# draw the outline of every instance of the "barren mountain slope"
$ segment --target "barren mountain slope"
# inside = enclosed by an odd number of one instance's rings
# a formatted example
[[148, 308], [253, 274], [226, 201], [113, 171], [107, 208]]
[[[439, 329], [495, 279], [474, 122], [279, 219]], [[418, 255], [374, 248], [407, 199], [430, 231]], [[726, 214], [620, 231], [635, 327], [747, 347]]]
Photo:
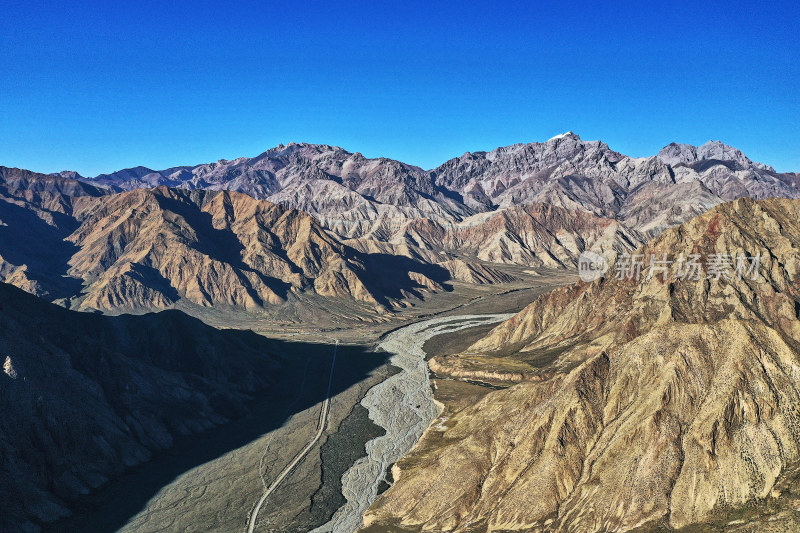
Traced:
[[[377, 305], [383, 294], [369, 289], [364, 258], [331, 237], [308, 215], [234, 192], [181, 191], [162, 187], [151, 190], [142, 189], [107, 197], [76, 213], [82, 224], [68, 239], [81, 249], [70, 260], [70, 275], [85, 279], [87, 296], [82, 306], [105, 309], [128, 305], [145, 306], [151, 301], [158, 305], [166, 305], [180, 296], [200, 305], [226, 304], [249, 309], [285, 301], [295, 292], [308, 290], [324, 296], [352, 298]], [[436, 284], [420, 275], [418, 280], [435, 289]], [[406, 275], [406, 286], [420, 286]], [[155, 289], [159, 295], [147, 293]]]
[[[299, 293], [348, 298], [370, 309], [382, 309], [425, 288], [437, 290], [447, 277], [477, 283], [508, 281], [487, 263], [513, 263], [536, 267], [571, 267], [582, 250], [602, 251], [610, 256], [629, 250], [669, 227], [703, 212], [726, 199], [742, 196], [799, 196], [796, 175], [779, 174], [719, 141], [700, 146], [670, 145], [653, 158], [631, 158], [610, 150], [602, 141], [584, 141], [571, 132], [542, 143], [523, 144], [461, 156], [429, 172], [387, 158], [371, 159], [329, 145], [283, 144], [256, 157], [155, 171], [139, 167], [87, 180], [69, 172], [48, 176], [4, 168], [0, 209], [0, 275], [3, 280], [47, 298], [98, 309], [166, 307], [181, 299], [203, 306], [222, 304], [249, 309], [289, 301]], [[233, 189], [306, 211], [321, 224], [292, 210], [284, 211], [220, 192], [215, 202], [211, 193], [191, 193], [196, 189]], [[394, 275], [372, 276], [376, 262], [382, 270], [395, 268]], [[115, 196], [93, 185], [131, 192]], [[155, 184], [160, 192], [136, 192]], [[276, 232], [264, 225], [278, 224]]]
[[646, 238], [637, 232], [629, 229], [612, 219], [601, 218], [582, 210], [572, 210], [545, 204], [530, 204], [475, 215], [455, 224], [440, 224], [427, 220], [416, 220], [409, 223], [404, 230], [402, 242], [424, 248], [471, 256], [487, 262], [516, 264], [561, 268], [574, 266], [581, 252], [588, 250], [607, 253], [612, 256], [619, 252], [630, 251], [644, 242]]
[[[158, 171], [139, 167], [99, 176], [87, 181], [118, 190], [125, 190], [162, 185], [187, 189], [236, 190], [253, 196], [297, 208], [319, 217], [342, 217], [342, 221], [367, 219], [375, 219], [375, 212], [383, 211], [386, 206], [394, 206], [386, 216], [395, 211], [403, 214], [406, 218], [418, 216], [446, 216], [470, 212], [463, 205], [437, 188], [429, 175], [419, 168], [386, 158], [368, 159], [359, 153], [354, 154], [335, 146], [291, 143], [273, 148], [253, 158], [241, 158], [188, 167], [179, 167]], [[344, 232], [343, 236], [354, 236]]]
[[470, 263], [471, 268], [492, 268], [491, 264], [515, 264], [535, 267], [572, 268], [583, 251], [590, 250], [613, 257], [620, 252], [631, 251], [646, 241], [646, 235], [626, 227], [615, 220], [598, 217], [582, 210], [567, 209], [545, 204], [530, 204], [523, 206], [516, 206], [474, 215], [457, 222], [427, 218], [419, 218], [405, 221], [391, 234], [387, 232], [389, 241], [379, 240], [373, 235], [343, 241], [361, 251], [382, 251], [442, 265], [457, 260]]
[[165, 308], [181, 299], [203, 306], [226, 305], [248, 310], [285, 302], [305, 293], [360, 302], [370, 310], [391, 306], [393, 301], [416, 295], [425, 290], [439, 290], [448, 276], [447, 270], [412, 259], [357, 252], [328, 234], [310, 215], [236, 192], [190, 191], [161, 187], [101, 195], [97, 189], [69, 179], [33, 175], [23, 187], [15, 179], [0, 192], [0, 217], [5, 225], [0, 226], [0, 273], [5, 281], [51, 299], [66, 299], [69, 305], [104, 310]]
[[68, 513], [64, 502], [97, 487], [126, 468], [148, 459], [154, 452], [169, 447], [175, 436], [194, 433], [242, 414], [250, 394], [267, 387], [276, 379], [279, 368], [275, 346], [251, 332], [217, 330], [174, 310], [153, 315], [108, 317], [70, 311], [43, 301], [12, 286], [0, 282], [0, 360], [4, 363], [0, 381], [0, 494], [4, 494], [4, 509], [0, 516], [0, 531], [37, 531], [31, 521], [49, 522]]
[[99, 197], [105, 192], [90, 185], [71, 179], [34, 173], [29, 171], [12, 168], [0, 167], [0, 281], [5, 281], [23, 288], [29, 292], [51, 299], [57, 299], [73, 294], [80, 284], [53, 274], [65, 270], [67, 257], [74, 251], [72, 245], [64, 240], [79, 224], [73, 217], [75, 202], [84, 197]]
[[399, 478], [365, 515], [368, 523], [395, 524], [437, 531], [553, 531], [576, 532], [628, 531], [640, 526], [676, 528], [708, 520], [758, 499], [771, 499], [796, 522], [794, 499], [780, 496], [800, 462], [800, 201], [743, 199], [722, 205], [665, 234], [640, 250], [646, 257], [698, 253], [762, 256], [755, 279], [733, 275], [731, 279], [679, 279], [675, 270], [646, 279], [616, 279], [612, 270], [605, 279], [555, 291], [543, 296], [460, 355], [434, 359], [435, 371], [474, 379], [523, 381], [507, 389], [489, 392], [481, 401], [432, 426], [413, 453], [398, 464]]

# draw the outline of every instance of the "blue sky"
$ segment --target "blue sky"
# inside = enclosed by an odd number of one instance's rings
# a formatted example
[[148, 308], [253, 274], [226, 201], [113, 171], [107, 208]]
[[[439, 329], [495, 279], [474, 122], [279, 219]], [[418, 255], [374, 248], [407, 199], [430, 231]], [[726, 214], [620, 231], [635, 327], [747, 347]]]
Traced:
[[296, 141], [335, 144], [371, 157], [388, 156], [429, 169], [466, 151], [485, 150], [517, 142], [540, 141], [570, 129], [587, 139], [603, 139], [614, 149], [633, 156], [651, 155], [670, 141], [698, 144], [717, 138], [782, 171], [800, 171], [800, 8], [796, 2], [740, 3], [636, 2], [604, 6], [598, 2], [536, 3], [419, 3], [347, 2], [334, 5], [297, 2], [160, 3], [150, 2], [2, 2], [0, 21], [0, 164], [47, 172], [68, 169], [91, 175], [137, 165], [161, 168], [257, 154], [274, 145]]

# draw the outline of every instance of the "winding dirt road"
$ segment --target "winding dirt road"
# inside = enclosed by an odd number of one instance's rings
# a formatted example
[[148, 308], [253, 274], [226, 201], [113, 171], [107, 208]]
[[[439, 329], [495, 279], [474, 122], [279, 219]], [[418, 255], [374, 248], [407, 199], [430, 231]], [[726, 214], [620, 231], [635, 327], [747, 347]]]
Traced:
[[254, 533], [259, 513], [264, 503], [267, 499], [277, 488], [281, 483], [291, 472], [308, 454], [316, 445], [322, 436], [326, 428], [330, 411], [331, 391], [338, 347], [338, 339], [334, 345], [334, 349], [326, 398], [323, 402], [316, 434], [293, 460], [286, 466], [269, 486], [266, 486], [266, 482], [261, 471], [261, 465], [259, 465], [260, 475], [265, 487], [264, 492], [251, 513], [248, 526], [247, 533]]

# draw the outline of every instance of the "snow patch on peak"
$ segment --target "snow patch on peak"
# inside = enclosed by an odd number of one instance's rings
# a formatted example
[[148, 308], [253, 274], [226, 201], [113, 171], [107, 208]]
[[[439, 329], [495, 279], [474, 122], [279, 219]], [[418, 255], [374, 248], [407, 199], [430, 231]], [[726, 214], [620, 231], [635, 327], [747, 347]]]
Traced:
[[555, 136], [551, 138], [546, 142], [548, 142], [568, 137], [578, 137], [573, 131], [569, 131]]

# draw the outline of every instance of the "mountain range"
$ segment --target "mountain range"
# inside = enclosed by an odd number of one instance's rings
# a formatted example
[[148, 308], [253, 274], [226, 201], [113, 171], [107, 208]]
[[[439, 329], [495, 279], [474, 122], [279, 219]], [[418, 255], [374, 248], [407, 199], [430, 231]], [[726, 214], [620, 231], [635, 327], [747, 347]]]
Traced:
[[[391, 301], [418, 294], [420, 290], [441, 290], [449, 274], [444, 267], [409, 259], [387, 261], [385, 255], [361, 253], [337, 240], [307, 214], [237, 192], [173, 189], [163, 186], [111, 194], [75, 180], [0, 167], [0, 271], [5, 281], [40, 296], [80, 309], [129, 310], [167, 307], [180, 300], [201, 306], [230, 306], [245, 310], [286, 302], [304, 294], [352, 300], [372, 309], [391, 305]], [[378, 279], [367, 272], [380, 269], [391, 275]]]
[[[800, 175], [777, 172], [722, 143], [670, 144], [653, 157], [631, 158], [569, 132], [546, 141], [465, 154], [432, 170], [323, 145], [283, 144], [256, 157], [155, 171], [139, 167], [90, 178], [66, 171], [53, 176], [0, 166], [0, 418], [0, 492], [19, 495], [0, 517], [0, 528], [35, 528], [66, 515], [71, 501], [171, 445], [175, 437], [192, 434], [241, 415], [255, 394], [274, 387], [288, 361], [274, 342], [248, 331], [218, 330], [180, 311], [210, 308], [240, 325], [246, 311], [267, 321], [293, 316], [304, 325], [321, 328], [320, 312], [383, 323], [412, 303], [471, 284], [525, 283], [531, 277], [572, 270], [584, 250], [599, 252], [613, 265], [604, 277], [548, 292], [466, 348], [450, 354], [434, 354], [428, 364], [438, 378], [482, 389], [478, 400], [449, 405], [410, 453], [392, 468], [393, 483], [364, 515], [368, 531], [470, 531], [653, 532], [718, 521], [755, 532], [766, 522], [789, 532], [800, 528], [800, 343]], [[750, 277], [683, 278], [673, 272], [637, 280], [612, 275], [630, 253], [653, 257], [700, 256], [708, 270], [710, 256], [758, 256], [762, 262]], [[177, 308], [141, 316], [119, 315]]]
[[458, 223], [475, 214], [535, 203], [545, 203], [570, 209], [587, 210], [598, 216], [615, 219], [633, 229], [653, 234], [688, 219], [721, 202], [747, 196], [758, 199], [769, 197], [795, 197], [799, 194], [797, 174], [781, 174], [765, 164], [753, 162], [739, 150], [714, 140], [699, 147], [672, 143], [652, 157], [632, 158], [614, 151], [601, 141], [585, 141], [571, 131], [541, 143], [517, 144], [485, 152], [469, 152], [428, 171], [386, 158], [371, 159], [330, 145], [292, 144], [271, 149], [256, 157], [155, 171], [140, 166], [84, 180], [117, 191], [161, 185], [188, 189], [235, 190], [305, 211], [345, 238], [372, 236], [380, 240], [401, 239], [406, 220], [420, 218]]
[[[0, 280], [78, 309], [121, 310], [164, 308], [181, 301], [201, 306], [222, 305], [250, 311], [314, 296], [352, 301], [357, 312], [378, 313], [404, 306], [404, 301], [447, 289], [450, 282], [503, 283], [516, 279], [500, 266], [510, 264], [539, 268], [572, 268], [583, 250], [593, 250], [613, 259], [619, 252], [629, 252], [659, 233], [728, 200], [743, 197], [800, 197], [798, 175], [778, 173], [768, 166], [751, 161], [741, 151], [715, 141], [697, 147], [672, 143], [650, 158], [632, 158], [613, 151], [602, 141], [584, 141], [570, 132], [541, 143], [519, 144], [484, 152], [467, 153], [429, 171], [386, 158], [369, 159], [334, 146], [305, 144], [280, 145], [258, 156], [158, 171], [137, 167], [87, 179], [72, 171], [48, 175], [0, 167]], [[377, 269], [392, 275], [375, 277]]]

